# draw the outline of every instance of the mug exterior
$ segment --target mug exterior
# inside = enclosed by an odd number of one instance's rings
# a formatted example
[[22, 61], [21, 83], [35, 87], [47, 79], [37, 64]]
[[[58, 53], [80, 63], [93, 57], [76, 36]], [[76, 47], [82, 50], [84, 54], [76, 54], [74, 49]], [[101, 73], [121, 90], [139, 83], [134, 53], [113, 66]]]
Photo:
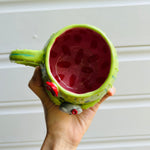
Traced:
[[[45, 84], [46, 90], [51, 99], [56, 105], [60, 105], [63, 103], [72, 103], [70, 104], [80, 105], [82, 109], [86, 109], [93, 106], [94, 105], [98, 102], [100, 101], [100, 100], [107, 92], [112, 86], [116, 78], [118, 70], [118, 63], [117, 54], [115, 49], [113, 45], [106, 35], [98, 28], [97, 27], [85, 24], [77, 24], [73, 25], [67, 26], [60, 30], [56, 33], [51, 36], [46, 45], [44, 49], [45, 53], [45, 58], [44, 62], [40, 64], [42, 72], [42, 76]], [[66, 31], [73, 28], [79, 28], [85, 28], [90, 29], [96, 32], [102, 36], [102, 37], [108, 45], [110, 50], [111, 55], [111, 59], [110, 70], [107, 78], [103, 84], [97, 89], [96, 90], [85, 93], [79, 94], [72, 92], [69, 91], [62, 87], [57, 81], [52, 74], [51, 69], [50, 71], [50, 66], [49, 62], [50, 58], [50, 52], [54, 43], [56, 39]], [[52, 83], [52, 86], [56, 89], [49, 89], [47, 84], [50, 84], [48, 83]]]

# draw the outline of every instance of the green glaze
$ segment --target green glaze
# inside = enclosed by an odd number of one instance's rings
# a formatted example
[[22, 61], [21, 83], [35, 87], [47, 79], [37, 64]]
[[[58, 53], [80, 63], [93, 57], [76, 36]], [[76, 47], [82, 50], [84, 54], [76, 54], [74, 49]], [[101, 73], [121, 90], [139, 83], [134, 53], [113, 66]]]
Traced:
[[[81, 106], [82, 109], [86, 109], [96, 104], [107, 92], [112, 86], [117, 75], [118, 69], [118, 62], [116, 50], [111, 42], [103, 32], [98, 28], [97, 27], [85, 24], [74, 24], [76, 25], [71, 25], [63, 28], [56, 33], [51, 36], [43, 50], [25, 50], [27, 49], [21, 50], [16, 50], [11, 52], [10, 56], [10, 60], [15, 62], [21, 64], [32, 66], [41, 66], [42, 73], [42, 77], [44, 82], [48, 81], [52, 82], [57, 86], [58, 90], [58, 97], [53, 96], [48, 90], [46, 90], [51, 99], [56, 105], [60, 105], [65, 102], [70, 103]], [[82, 94], [77, 94], [69, 91], [65, 89], [61, 86], [59, 84], [53, 76], [49, 68], [50, 68], [49, 63], [49, 57], [50, 51], [56, 38], [58, 37], [66, 31], [72, 28], [76, 28], [77, 27], [82, 27], [86, 28], [91, 29], [100, 34], [105, 40], [109, 46], [111, 51], [111, 65], [109, 74], [106, 80], [101, 87], [94, 91]]]
[[44, 59], [44, 52], [45, 54], [44, 50], [27, 50], [29, 49], [19, 50], [18, 49], [13, 51], [12, 51], [9, 58], [10, 58], [11, 61], [15, 61], [15, 63], [23, 64], [25, 65], [32, 66], [36, 67], [34, 66], [39, 66], [39, 64], [41, 64]]

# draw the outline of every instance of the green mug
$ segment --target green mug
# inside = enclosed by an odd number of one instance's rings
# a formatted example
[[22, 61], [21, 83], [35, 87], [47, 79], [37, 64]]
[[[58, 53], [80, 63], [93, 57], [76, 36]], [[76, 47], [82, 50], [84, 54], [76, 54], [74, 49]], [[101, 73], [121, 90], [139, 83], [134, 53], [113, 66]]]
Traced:
[[26, 50], [28, 49], [20, 50], [15, 50], [11, 52], [10, 56], [10, 60], [16, 63], [22, 64], [35, 67], [40, 66], [41, 68], [43, 83], [48, 94], [50, 98], [56, 105], [60, 105], [60, 110], [61, 110], [69, 114], [78, 114], [82, 112], [82, 109], [86, 109], [96, 104], [107, 92], [112, 86], [116, 77], [118, 70], [118, 63], [117, 54], [115, 49], [113, 45], [106, 35], [97, 27], [85, 24], [73, 24], [75, 25], [70, 25], [63, 28], [56, 33], [51, 36], [43, 50]]

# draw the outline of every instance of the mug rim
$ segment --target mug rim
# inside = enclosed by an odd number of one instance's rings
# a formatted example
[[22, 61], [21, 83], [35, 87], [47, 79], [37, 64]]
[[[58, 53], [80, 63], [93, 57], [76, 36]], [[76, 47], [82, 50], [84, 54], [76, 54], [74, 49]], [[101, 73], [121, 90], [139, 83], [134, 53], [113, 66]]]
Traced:
[[[45, 64], [48, 76], [53, 83], [57, 86], [58, 90], [68, 95], [75, 97], [88, 97], [98, 93], [106, 89], [106, 87], [109, 83], [112, 77], [114, 69], [114, 63], [115, 51], [112, 49], [115, 49], [112, 43], [106, 35], [102, 30], [92, 25], [84, 24], [74, 24], [65, 27], [61, 29], [53, 35], [48, 44], [46, 50]], [[61, 35], [66, 31], [73, 28], [81, 28], [79, 27], [90, 29], [101, 35], [104, 40], [105, 40], [110, 49], [111, 56], [111, 60], [110, 69], [108, 75], [108, 76], [104, 82], [100, 87], [95, 90], [89, 92], [83, 93], [80, 94], [69, 91], [62, 87], [53, 76], [50, 70], [49, 59], [50, 55], [50, 51], [55, 41], [55, 39]]]

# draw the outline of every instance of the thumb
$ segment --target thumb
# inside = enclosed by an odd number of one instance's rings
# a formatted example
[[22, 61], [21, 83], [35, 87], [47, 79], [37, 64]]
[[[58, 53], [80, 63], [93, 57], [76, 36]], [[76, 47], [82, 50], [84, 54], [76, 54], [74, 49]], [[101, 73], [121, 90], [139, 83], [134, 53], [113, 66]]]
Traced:
[[42, 78], [41, 70], [39, 66], [37, 67], [36, 67], [35, 71], [31, 79], [32, 80], [30, 80], [28, 85], [31, 90], [39, 97], [41, 101], [44, 106], [45, 107], [46, 107], [51, 103], [52, 103], [49, 98], [47, 94], [43, 85]]
[[29, 85], [30, 89], [34, 91], [36, 88], [37, 87], [42, 87], [42, 82], [41, 75], [42, 77], [41, 73], [41, 70], [39, 66], [37, 67], [36, 68], [32, 77], [29, 83]]

